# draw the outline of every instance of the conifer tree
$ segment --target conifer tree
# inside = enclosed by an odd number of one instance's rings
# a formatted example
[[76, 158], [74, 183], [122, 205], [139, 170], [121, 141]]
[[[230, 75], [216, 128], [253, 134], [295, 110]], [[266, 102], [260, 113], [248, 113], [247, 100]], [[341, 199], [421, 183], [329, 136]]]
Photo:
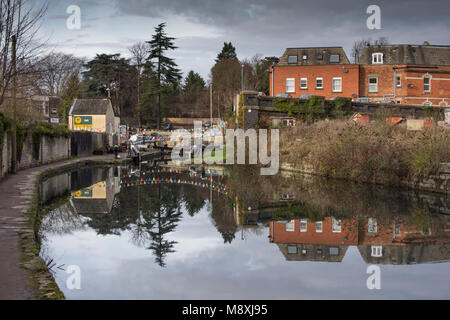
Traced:
[[157, 129], [160, 129], [161, 119], [161, 100], [164, 95], [169, 95], [178, 89], [181, 78], [182, 78], [181, 73], [173, 59], [166, 56], [166, 51], [170, 50], [174, 50], [177, 48], [174, 43], [175, 38], [169, 37], [166, 34], [165, 30], [166, 24], [161, 22], [155, 29], [155, 33], [152, 37], [152, 40], [147, 42], [150, 46], [149, 53], [147, 60], [148, 64], [153, 64], [154, 68], [154, 74], [155, 76], [154, 85], [149, 86], [149, 89], [156, 98], [156, 105], [157, 109], [156, 114], [157, 119], [156, 120]]

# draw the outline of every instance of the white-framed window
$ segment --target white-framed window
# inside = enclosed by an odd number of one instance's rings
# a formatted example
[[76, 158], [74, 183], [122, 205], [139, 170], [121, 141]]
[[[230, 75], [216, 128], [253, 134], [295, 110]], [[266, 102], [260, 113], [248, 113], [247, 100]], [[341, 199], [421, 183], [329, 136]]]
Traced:
[[429, 75], [425, 75], [427, 76], [424, 76], [423, 80], [424, 92], [431, 92], [431, 77]]
[[341, 225], [341, 220], [338, 220], [333, 217], [332, 220], [332, 232], [335, 233], [340, 233], [342, 228]]
[[300, 232], [307, 232], [307, 219], [301, 219], [300, 222]]
[[295, 220], [292, 220], [287, 223], [286, 224], [286, 231], [291, 232], [293, 232], [295, 229]]
[[300, 89], [307, 89], [307, 78], [301, 78], [300, 81]]
[[401, 76], [397, 76], [396, 79], [396, 86], [397, 88], [401, 88], [402, 85], [401, 80]]
[[370, 76], [368, 79], [368, 91], [372, 93], [374, 92], [378, 92], [378, 77], [376, 76]]
[[323, 222], [321, 221], [319, 221], [315, 223], [315, 226], [316, 232], [322, 232], [323, 230]]
[[377, 233], [377, 220], [374, 218], [369, 218], [368, 221], [368, 232], [371, 233]]
[[396, 223], [394, 225], [394, 234], [396, 235], [400, 235], [400, 224]]
[[332, 80], [332, 91], [335, 92], [342, 92], [342, 78], [340, 77], [334, 77]]
[[371, 246], [371, 256], [374, 257], [382, 257], [382, 246]]
[[289, 93], [294, 93], [295, 91], [295, 78], [287, 78], [286, 81], [286, 92]]
[[323, 78], [321, 77], [317, 77], [316, 80], [316, 89], [323, 89]]
[[433, 104], [429, 101], [426, 101], [422, 104], [425, 106], [430, 106]]
[[372, 64], [383, 64], [383, 53], [373, 53], [372, 56]]

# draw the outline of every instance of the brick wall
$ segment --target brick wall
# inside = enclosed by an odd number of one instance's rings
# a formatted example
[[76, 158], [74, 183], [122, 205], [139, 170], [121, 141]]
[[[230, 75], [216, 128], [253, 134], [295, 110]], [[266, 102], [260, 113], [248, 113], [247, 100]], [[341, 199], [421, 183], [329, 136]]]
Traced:
[[[450, 103], [450, 67], [435, 67], [429, 68], [419, 67], [415, 68], [409, 65], [407, 70], [405, 65], [360, 65], [359, 94], [360, 97], [368, 97], [375, 101], [384, 99], [386, 94], [392, 97], [386, 97], [387, 100], [393, 100], [399, 103], [406, 104], [422, 105], [428, 101], [435, 106], [448, 106]], [[369, 92], [369, 77], [378, 77], [378, 92]], [[423, 79], [424, 75], [431, 75], [431, 92], [424, 92], [424, 83]], [[399, 88], [395, 82], [395, 99], [394, 96], [394, 67], [396, 68], [395, 73], [395, 78], [400, 77], [401, 82]]]
[[[270, 84], [271, 96], [286, 93], [286, 78], [295, 78], [295, 93], [288, 93], [293, 97], [298, 97], [303, 94], [312, 94], [325, 97], [327, 99], [334, 97], [352, 97], [353, 94], [359, 94], [359, 65], [322, 65], [320, 66], [275, 66], [273, 75], [274, 81], [274, 92], [272, 92], [272, 74], [270, 74]], [[342, 77], [342, 92], [332, 92], [332, 81], [333, 77]], [[316, 78], [320, 77], [323, 78], [323, 89], [316, 89]], [[307, 78], [307, 89], [300, 89], [300, 78]], [[344, 72], [345, 68], [348, 72]]]

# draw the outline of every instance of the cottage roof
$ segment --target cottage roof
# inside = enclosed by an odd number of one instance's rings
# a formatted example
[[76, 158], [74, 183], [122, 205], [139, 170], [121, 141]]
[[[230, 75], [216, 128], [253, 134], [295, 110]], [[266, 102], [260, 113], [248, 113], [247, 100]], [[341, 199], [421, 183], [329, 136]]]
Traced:
[[364, 49], [359, 62], [361, 64], [372, 64], [372, 53], [383, 53], [383, 64], [394, 65], [427, 65], [446, 66], [450, 65], [450, 46], [434, 45], [415, 45], [402, 44], [398, 45], [374, 45], [368, 46]]
[[110, 100], [106, 99], [76, 99], [68, 115], [103, 115], [107, 113], [108, 107], [112, 107]]

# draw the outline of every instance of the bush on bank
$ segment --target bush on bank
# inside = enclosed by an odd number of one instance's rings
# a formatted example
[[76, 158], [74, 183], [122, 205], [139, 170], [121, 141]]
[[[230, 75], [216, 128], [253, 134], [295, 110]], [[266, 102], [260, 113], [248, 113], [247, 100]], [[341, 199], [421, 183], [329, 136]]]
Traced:
[[450, 162], [450, 133], [443, 128], [435, 127], [426, 129], [422, 131], [408, 131], [405, 126], [390, 126], [381, 121], [373, 125], [365, 125], [357, 124], [351, 121], [331, 120], [307, 124], [285, 130], [281, 133], [280, 150], [281, 161], [290, 163], [299, 167], [310, 166], [315, 173], [326, 176], [364, 182], [392, 184], [396, 185], [405, 178], [424, 177], [437, 173], [441, 162]]

